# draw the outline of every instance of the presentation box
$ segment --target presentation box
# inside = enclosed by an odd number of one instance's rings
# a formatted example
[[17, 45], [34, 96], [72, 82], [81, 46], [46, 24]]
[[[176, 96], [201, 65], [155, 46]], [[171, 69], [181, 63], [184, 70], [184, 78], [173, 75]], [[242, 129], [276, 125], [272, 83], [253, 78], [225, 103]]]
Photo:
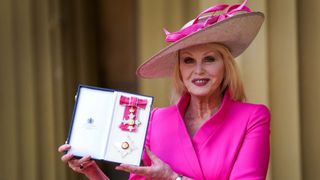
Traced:
[[118, 163], [122, 163], [134, 165], [140, 165], [151, 110], [154, 97], [135, 94], [108, 89], [84, 85], [79, 85], [76, 97], [67, 143], [71, 145], [69, 152], [78, 157], [89, 155], [94, 159]]

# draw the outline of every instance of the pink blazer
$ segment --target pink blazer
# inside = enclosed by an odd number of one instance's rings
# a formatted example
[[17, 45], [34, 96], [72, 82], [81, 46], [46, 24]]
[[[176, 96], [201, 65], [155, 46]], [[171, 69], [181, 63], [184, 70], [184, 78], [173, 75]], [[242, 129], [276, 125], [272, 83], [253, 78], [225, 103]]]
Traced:
[[[184, 95], [180, 100], [177, 105], [170, 106], [165, 108], [154, 109], [151, 116], [146, 140], [146, 144], [152, 152], [171, 167], [177, 173], [195, 179], [221, 180], [228, 179], [243, 179], [248, 180], [252, 179], [256, 180], [265, 179], [268, 167], [270, 148], [270, 114], [268, 109], [263, 105], [258, 105], [234, 101], [230, 97], [228, 91], [224, 96], [221, 108], [200, 127], [193, 137], [189, 137], [183, 118], [185, 111], [190, 99], [190, 95]], [[150, 165], [150, 160], [144, 152], [143, 161], [145, 165]], [[129, 179], [143, 179], [145, 178], [132, 174]]]

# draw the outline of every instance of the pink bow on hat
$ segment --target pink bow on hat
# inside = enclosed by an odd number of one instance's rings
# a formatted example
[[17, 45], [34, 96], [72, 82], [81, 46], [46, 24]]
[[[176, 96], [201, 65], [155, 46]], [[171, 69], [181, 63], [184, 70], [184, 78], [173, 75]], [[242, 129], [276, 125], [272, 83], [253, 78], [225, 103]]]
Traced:
[[[169, 42], [174, 42], [189, 35], [202, 29], [208, 26], [216, 23], [231, 17], [240, 11], [251, 12], [250, 8], [244, 5], [246, 4], [248, 0], [244, 0], [243, 4], [238, 4], [230, 6], [226, 4], [220, 4], [210, 7], [207, 9], [203, 11], [194, 19], [192, 24], [185, 27], [176, 32], [171, 33], [164, 29], [166, 36], [166, 41]], [[204, 22], [199, 21], [200, 18], [207, 13], [212, 13], [212, 15], [208, 16]], [[217, 15], [213, 14], [216, 12], [225, 10], [228, 6], [229, 7], [227, 11], [221, 14]]]

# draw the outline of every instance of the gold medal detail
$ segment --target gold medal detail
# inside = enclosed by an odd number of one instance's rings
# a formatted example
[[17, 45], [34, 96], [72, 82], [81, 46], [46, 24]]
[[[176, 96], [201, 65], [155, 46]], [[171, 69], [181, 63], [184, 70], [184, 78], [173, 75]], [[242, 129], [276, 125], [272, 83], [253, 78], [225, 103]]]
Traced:
[[135, 131], [137, 127], [142, 123], [136, 119], [136, 115], [133, 113], [136, 113], [136, 109], [134, 107], [130, 107], [131, 108], [127, 111], [129, 111], [129, 115], [128, 113], [127, 118], [128, 118], [127, 121], [125, 117], [122, 121], [122, 124], [126, 126], [124, 127], [123, 128], [123, 129], [128, 130], [130, 132], [131, 132]]
[[130, 119], [127, 121], [128, 125], [133, 126], [135, 124], [135, 120], [134, 119]]
[[120, 156], [123, 158], [124, 158], [129, 155], [134, 151], [137, 150], [137, 146], [135, 145], [135, 141], [130, 137], [130, 133], [126, 133], [120, 132], [122, 133], [116, 133], [119, 140], [114, 142], [113, 146], [114, 146], [117, 151], [118, 151]]
[[129, 148], [129, 143], [127, 142], [122, 142], [121, 147], [121, 148], [125, 150]]

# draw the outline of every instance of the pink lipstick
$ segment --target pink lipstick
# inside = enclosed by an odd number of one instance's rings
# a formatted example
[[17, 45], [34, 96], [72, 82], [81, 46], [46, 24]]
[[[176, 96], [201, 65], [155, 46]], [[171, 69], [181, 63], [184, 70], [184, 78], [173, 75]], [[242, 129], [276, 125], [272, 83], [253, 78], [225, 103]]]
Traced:
[[209, 81], [209, 79], [207, 78], [196, 78], [198, 79], [193, 79], [192, 82], [194, 85], [199, 86], [205, 86]]

